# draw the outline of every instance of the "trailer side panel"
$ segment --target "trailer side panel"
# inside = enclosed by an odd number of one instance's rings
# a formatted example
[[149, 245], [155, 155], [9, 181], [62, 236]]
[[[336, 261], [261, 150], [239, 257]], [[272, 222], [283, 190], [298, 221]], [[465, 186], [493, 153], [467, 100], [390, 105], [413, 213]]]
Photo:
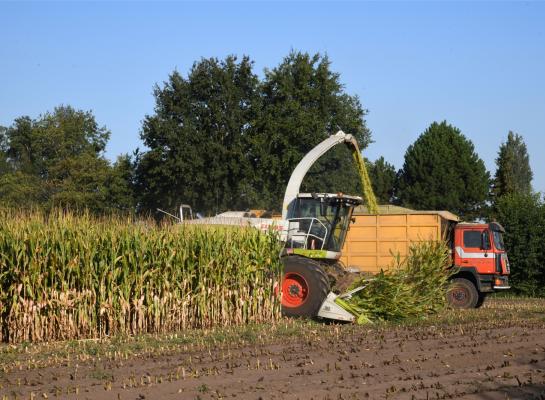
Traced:
[[341, 260], [345, 266], [367, 272], [376, 273], [382, 269], [386, 270], [393, 265], [398, 254], [402, 259], [407, 256], [410, 245], [416, 242], [432, 240], [438, 240], [447, 234], [448, 222], [451, 217], [441, 212], [422, 212], [415, 211], [408, 213], [371, 215], [366, 213], [354, 214], [355, 222], [351, 224], [342, 252]]

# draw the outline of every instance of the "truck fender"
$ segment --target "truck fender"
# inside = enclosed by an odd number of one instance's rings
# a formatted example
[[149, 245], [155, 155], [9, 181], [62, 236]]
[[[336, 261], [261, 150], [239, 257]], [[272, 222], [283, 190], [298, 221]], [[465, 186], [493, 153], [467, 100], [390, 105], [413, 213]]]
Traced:
[[455, 274], [450, 277], [450, 279], [463, 278], [470, 280], [475, 286], [476, 287], [478, 292], [481, 292], [481, 283], [479, 277], [479, 276], [475, 267], [456, 267], [457, 271]]

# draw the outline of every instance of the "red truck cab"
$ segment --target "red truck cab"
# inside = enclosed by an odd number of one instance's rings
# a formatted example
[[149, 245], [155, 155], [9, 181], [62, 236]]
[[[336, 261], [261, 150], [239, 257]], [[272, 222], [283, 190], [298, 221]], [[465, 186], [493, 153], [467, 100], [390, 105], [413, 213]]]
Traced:
[[499, 223], [493, 222], [488, 224], [470, 223], [457, 223], [453, 228], [452, 243], [453, 265], [457, 269], [452, 279], [452, 284], [448, 292], [448, 299], [450, 304], [461, 308], [470, 308], [479, 307], [483, 302], [487, 294], [498, 290], [509, 289], [508, 276], [510, 272], [509, 263], [503, 240], [504, 229]]

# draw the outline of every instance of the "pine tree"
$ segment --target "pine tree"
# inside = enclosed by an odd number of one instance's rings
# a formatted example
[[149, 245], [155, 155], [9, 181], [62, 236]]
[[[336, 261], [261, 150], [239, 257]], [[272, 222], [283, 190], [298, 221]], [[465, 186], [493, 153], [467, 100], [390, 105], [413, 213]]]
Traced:
[[400, 174], [397, 195], [399, 202], [404, 206], [417, 209], [432, 210], [447, 210], [453, 212], [466, 219], [470, 219], [482, 216], [482, 212], [488, 193], [490, 177], [483, 162], [475, 152], [473, 144], [456, 128], [444, 121], [440, 123], [435, 122], [409, 147], [405, 154], [404, 164]]
[[495, 218], [503, 225], [506, 230], [504, 237], [506, 249], [509, 257], [511, 271], [510, 282], [516, 292], [529, 296], [545, 296], [545, 268], [543, 262], [545, 255], [545, 248], [542, 243], [545, 236], [545, 205], [540, 194], [508, 193], [498, 198], [495, 207]]
[[530, 167], [528, 151], [522, 136], [509, 131], [507, 141], [501, 144], [496, 161], [497, 168], [493, 185], [493, 195], [497, 198], [507, 194], [515, 193], [524, 194], [530, 194], [532, 191], [531, 182], [533, 177], [533, 173]]

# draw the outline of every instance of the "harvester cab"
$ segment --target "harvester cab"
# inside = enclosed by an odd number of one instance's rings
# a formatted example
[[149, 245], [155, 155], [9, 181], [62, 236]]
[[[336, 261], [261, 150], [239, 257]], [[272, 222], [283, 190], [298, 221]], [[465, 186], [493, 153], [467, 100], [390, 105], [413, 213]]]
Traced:
[[340, 258], [342, 248], [348, 229], [354, 207], [363, 203], [362, 197], [352, 196], [346, 196], [341, 193], [336, 194], [322, 193], [302, 193], [297, 196], [292, 214], [287, 217], [288, 224], [286, 233], [285, 250], [286, 254], [296, 254], [311, 258], [336, 260]]

